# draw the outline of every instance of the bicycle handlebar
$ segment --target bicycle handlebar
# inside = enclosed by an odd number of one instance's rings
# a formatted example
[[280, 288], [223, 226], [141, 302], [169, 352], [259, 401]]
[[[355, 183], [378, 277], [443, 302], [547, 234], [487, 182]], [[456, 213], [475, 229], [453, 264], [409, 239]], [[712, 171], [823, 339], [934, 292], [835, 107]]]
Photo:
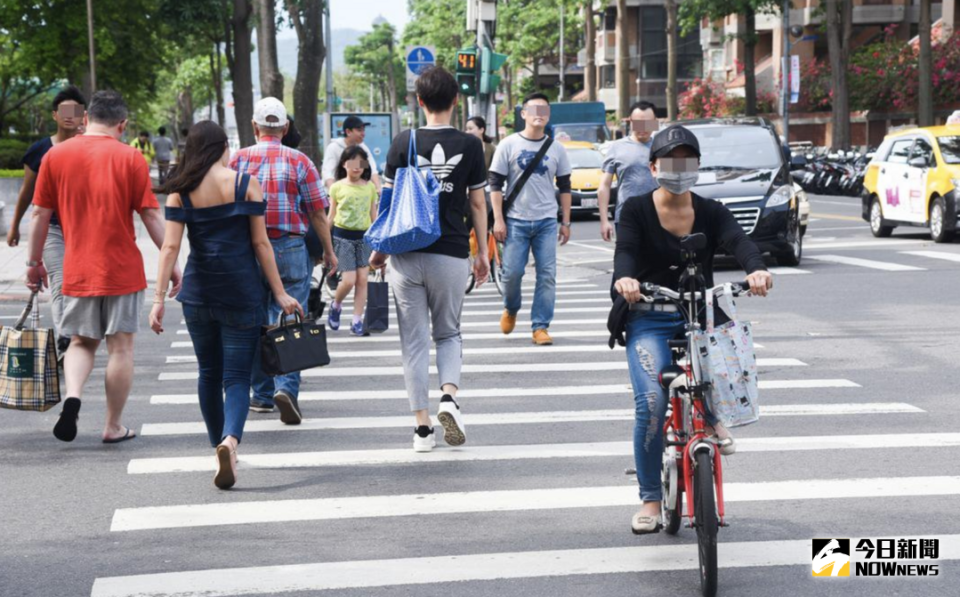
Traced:
[[[654, 298], [659, 297], [665, 298], [676, 301], [681, 301], [688, 297], [690, 293], [688, 292], [681, 293], [674, 290], [650, 283], [641, 283], [641, 291], [643, 295]], [[730, 283], [732, 290], [734, 296], [738, 296], [750, 290], [749, 283], [745, 282], [734, 282]], [[721, 284], [709, 289], [716, 296], [721, 295], [725, 289], [725, 284]], [[698, 299], [702, 298], [701, 292], [695, 292], [693, 298]]]

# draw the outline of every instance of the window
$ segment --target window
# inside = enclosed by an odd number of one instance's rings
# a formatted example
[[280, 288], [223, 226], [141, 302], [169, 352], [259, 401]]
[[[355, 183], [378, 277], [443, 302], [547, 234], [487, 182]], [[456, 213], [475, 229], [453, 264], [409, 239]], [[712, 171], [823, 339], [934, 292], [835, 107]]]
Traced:
[[932, 146], [924, 139], [918, 139], [915, 146], [912, 147], [910, 158], [921, 158], [925, 159], [928, 166], [931, 167], [936, 167], [936, 161], [933, 152]]
[[887, 163], [906, 164], [909, 158], [911, 148], [914, 142], [914, 139], [903, 139], [895, 142], [892, 147], [891, 152], [887, 159]]
[[937, 139], [940, 147], [940, 150], [944, 160], [949, 164], [960, 164], [960, 136], [944, 136]]
[[709, 126], [689, 127], [698, 140], [702, 156], [700, 166], [700, 171], [719, 170], [741, 170], [774, 169], [781, 167], [783, 153], [778, 148], [774, 138], [770, 131], [758, 126]]
[[603, 26], [604, 31], [616, 31], [616, 8], [608, 8], [604, 13]]
[[616, 75], [615, 70], [615, 65], [606, 65], [601, 67], [601, 77], [603, 88], [615, 88], [616, 84], [615, 79]]
[[598, 151], [591, 149], [568, 149], [567, 153], [572, 169], [601, 169], [603, 159]]
[[[664, 7], [648, 6], [639, 9], [641, 44], [641, 79], [667, 79], [667, 56], [666, 11]], [[685, 36], [677, 35], [677, 74], [679, 79], [689, 79], [701, 76], [703, 54], [698, 29]]]

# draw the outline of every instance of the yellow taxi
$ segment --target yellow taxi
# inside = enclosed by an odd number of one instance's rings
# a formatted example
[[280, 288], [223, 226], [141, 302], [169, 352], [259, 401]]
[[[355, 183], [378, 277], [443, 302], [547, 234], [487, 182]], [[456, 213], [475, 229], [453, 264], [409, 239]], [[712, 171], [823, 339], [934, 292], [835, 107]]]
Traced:
[[875, 237], [888, 237], [897, 226], [916, 226], [929, 227], [931, 239], [938, 243], [952, 241], [958, 226], [958, 211], [960, 198], [960, 124], [902, 130], [888, 135], [869, 164], [864, 180], [864, 190], [862, 194], [862, 216], [870, 225], [871, 231]]
[[[599, 205], [598, 194], [601, 180], [603, 175], [602, 170], [603, 156], [593, 143], [578, 141], [560, 141], [561, 145], [565, 148], [571, 165], [572, 211], [577, 212], [597, 212]], [[616, 184], [611, 190], [610, 207], [611, 213], [616, 204]]]

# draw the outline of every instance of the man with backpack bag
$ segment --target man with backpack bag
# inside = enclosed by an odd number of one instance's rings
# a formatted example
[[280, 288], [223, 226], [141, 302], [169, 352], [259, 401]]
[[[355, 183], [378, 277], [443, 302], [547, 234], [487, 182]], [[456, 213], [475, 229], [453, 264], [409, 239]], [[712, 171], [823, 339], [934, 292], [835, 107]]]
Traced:
[[[505, 244], [503, 258], [504, 311], [500, 323], [503, 334], [510, 334], [515, 328], [517, 314], [521, 307], [521, 283], [531, 249], [536, 265], [536, 283], [531, 313], [533, 342], [538, 345], [551, 345], [552, 340], [547, 331], [553, 318], [556, 299], [556, 262], [557, 240], [562, 245], [569, 241], [571, 228], [571, 166], [565, 149], [545, 134], [550, 115], [550, 105], [546, 95], [535, 93], [525, 97], [521, 114], [525, 123], [524, 131], [510, 135], [498, 146], [490, 168], [489, 181], [494, 219], [494, 237]], [[556, 195], [559, 191], [562, 219], [558, 228]], [[505, 200], [503, 191], [504, 186], [509, 190]]]

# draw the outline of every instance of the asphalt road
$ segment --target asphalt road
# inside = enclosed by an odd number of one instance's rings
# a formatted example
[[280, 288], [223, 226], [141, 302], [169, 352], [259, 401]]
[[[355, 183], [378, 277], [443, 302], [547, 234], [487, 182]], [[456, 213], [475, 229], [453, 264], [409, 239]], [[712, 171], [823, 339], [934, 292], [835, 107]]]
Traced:
[[[120, 446], [103, 446], [98, 439], [103, 412], [102, 356], [84, 400], [78, 440], [60, 444], [50, 433], [60, 408], [41, 413], [0, 412], [0, 594], [4, 597], [283, 595], [405, 596], [426, 594], [564, 596], [698, 596], [694, 530], [636, 538], [630, 533], [629, 520], [638, 505], [634, 480], [623, 473], [632, 463], [632, 403], [623, 350], [607, 350], [605, 330], [612, 245], [600, 241], [596, 220], [578, 220], [571, 244], [562, 249], [554, 348], [531, 346], [526, 316], [510, 338], [498, 334], [498, 296], [486, 288], [469, 295], [464, 315], [466, 447], [416, 455], [411, 451], [411, 422], [403, 392], [396, 330], [364, 340], [331, 333], [334, 363], [304, 381], [304, 425], [283, 428], [275, 415], [250, 415], [242, 449], [238, 488], [224, 493], [212, 487], [213, 459], [195, 402], [193, 354], [176, 306], [170, 306], [165, 336], [144, 332], [138, 337], [136, 382], [125, 419], [141, 436]], [[855, 199], [816, 196], [800, 269], [778, 271], [770, 298], [740, 300], [740, 313], [755, 323], [765, 413], [759, 424], [736, 430], [741, 451], [723, 461], [729, 526], [720, 530], [720, 594], [732, 596], [807, 595], [955, 595], [960, 560], [960, 434], [950, 422], [956, 415], [960, 244], [933, 245], [921, 229], [896, 231], [891, 239], [872, 238]], [[940, 537], [939, 577], [907, 579], [820, 579], [811, 577], [811, 538]], [[19, 306], [0, 305], [0, 322], [10, 326]], [[720, 280], [739, 277], [732, 264], [719, 274]]]

